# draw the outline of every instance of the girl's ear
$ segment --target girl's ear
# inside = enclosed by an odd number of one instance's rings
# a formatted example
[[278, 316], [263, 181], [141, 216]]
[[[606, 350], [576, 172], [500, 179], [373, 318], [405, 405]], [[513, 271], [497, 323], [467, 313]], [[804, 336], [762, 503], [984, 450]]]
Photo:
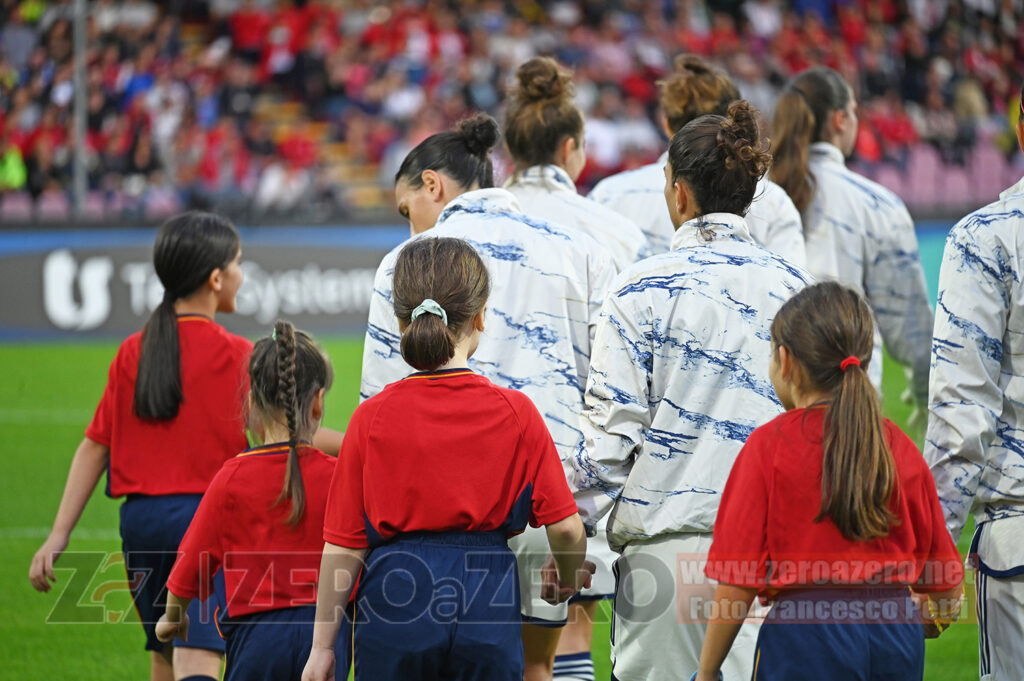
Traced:
[[475, 316], [472, 321], [472, 328], [478, 331], [482, 332], [485, 330], [484, 321], [485, 316], [486, 308], [482, 308]]
[[779, 360], [779, 365], [780, 375], [782, 379], [791, 383], [794, 379], [793, 373], [795, 368], [794, 359], [787, 347], [779, 345], [777, 349]]
[[213, 291], [218, 293], [222, 290], [224, 275], [222, 268], [214, 268], [211, 272], [208, 278], [207, 283]]
[[312, 400], [311, 409], [311, 415], [314, 421], [318, 422], [323, 419], [325, 388], [320, 388]]

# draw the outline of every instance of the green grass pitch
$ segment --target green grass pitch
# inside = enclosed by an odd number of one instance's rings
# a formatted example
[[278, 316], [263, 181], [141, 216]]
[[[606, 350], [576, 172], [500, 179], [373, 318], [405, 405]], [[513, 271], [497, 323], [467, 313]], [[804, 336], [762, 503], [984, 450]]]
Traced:
[[[0, 563], [0, 659], [4, 660], [0, 679], [146, 679], [149, 660], [142, 650], [143, 638], [124, 583], [117, 518], [119, 503], [104, 497], [101, 489], [94, 495], [72, 537], [68, 555], [57, 568], [75, 566], [79, 570], [58, 569], [58, 582], [49, 594], [35, 593], [26, 578], [30, 559], [46, 536], [62, 491], [71, 457], [98, 400], [116, 347], [115, 343], [62, 345], [0, 345], [0, 441], [4, 446], [0, 526], [0, 536], [6, 559]], [[927, 642], [927, 681], [963, 680], [977, 677], [977, 636], [972, 604], [966, 604], [965, 617], [938, 640]], [[323, 343], [332, 358], [336, 374], [335, 386], [328, 397], [326, 425], [343, 430], [358, 400], [361, 341], [339, 340]], [[886, 364], [886, 414], [899, 424], [905, 423], [909, 410], [897, 400], [905, 381], [895, 365]], [[598, 679], [609, 679], [608, 644], [609, 610], [606, 602], [600, 611], [593, 650]], [[81, 600], [71, 597], [72, 593], [85, 595]], [[973, 585], [968, 585], [969, 598], [973, 597]], [[966, 538], [959, 547], [965, 552]]]

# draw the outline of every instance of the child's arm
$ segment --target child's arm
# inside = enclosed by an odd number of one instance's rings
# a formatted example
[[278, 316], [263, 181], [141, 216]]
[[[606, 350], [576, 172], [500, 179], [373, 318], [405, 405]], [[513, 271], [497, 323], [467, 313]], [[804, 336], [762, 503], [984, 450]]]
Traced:
[[914, 593], [914, 598], [921, 610], [925, 638], [938, 638], [947, 627], [958, 619], [964, 597], [963, 586], [961, 582], [956, 587], [943, 591], [927, 593]]
[[757, 589], [720, 583], [715, 589], [713, 617], [709, 622], [700, 657], [699, 667], [695, 677], [696, 681], [717, 681], [720, 677], [720, 669], [731, 647], [750, 606], [757, 593]]
[[[588, 585], [596, 567], [592, 562], [586, 561], [586, 534], [580, 517], [577, 512], [560, 521], [547, 525], [545, 529], [552, 556], [542, 570], [550, 574], [543, 581], [542, 598], [552, 603], [561, 603]], [[553, 581], [550, 577], [552, 569], [555, 573]]]
[[109, 461], [110, 451], [109, 447], [86, 437], [77, 448], [72, 461], [61, 501], [49, 536], [33, 557], [28, 577], [36, 590], [43, 592], [49, 591], [51, 587], [50, 582], [56, 582], [53, 565], [66, 548], [71, 534]]
[[187, 615], [187, 610], [192, 600], [191, 598], [179, 596], [168, 590], [166, 611], [158, 621], [155, 628], [155, 634], [160, 641], [167, 642], [177, 637], [187, 641], [189, 619]]
[[325, 544], [319, 575], [318, 594], [311, 652], [302, 674], [302, 681], [324, 681], [333, 680], [335, 663], [334, 649], [345, 608], [360, 571], [367, 550], [337, 546], [329, 542]]

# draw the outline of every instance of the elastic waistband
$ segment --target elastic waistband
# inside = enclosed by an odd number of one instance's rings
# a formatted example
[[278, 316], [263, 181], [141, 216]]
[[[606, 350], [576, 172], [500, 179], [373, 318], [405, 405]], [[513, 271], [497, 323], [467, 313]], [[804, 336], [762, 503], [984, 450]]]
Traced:
[[150, 501], [171, 501], [182, 500], [189, 501], [203, 498], [201, 494], [180, 494], [158, 495], [148, 495], [137, 493], [131, 493], [124, 496], [125, 503], [131, 502]]
[[450, 532], [413, 532], [399, 534], [387, 541], [384, 546], [408, 543], [431, 544], [457, 546], [480, 547], [507, 546], [507, 540], [503, 532], [495, 531], [478, 531], [474, 532], [462, 531], [454, 531]]

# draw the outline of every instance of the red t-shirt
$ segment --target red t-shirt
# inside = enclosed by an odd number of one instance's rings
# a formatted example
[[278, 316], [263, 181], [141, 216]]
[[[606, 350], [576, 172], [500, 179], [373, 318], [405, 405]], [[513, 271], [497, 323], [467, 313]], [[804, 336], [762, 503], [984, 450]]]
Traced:
[[134, 394], [142, 336], [140, 331], [124, 341], [110, 367], [107, 386], [93, 418], [85, 433], [88, 438], [110, 448], [108, 494], [113, 497], [129, 494], [161, 495], [178, 494], [201, 494], [225, 461], [247, 446], [243, 415], [243, 404], [249, 387], [247, 365], [252, 349], [252, 342], [228, 332], [208, 318], [198, 315], [178, 316], [183, 401], [176, 417], [167, 421], [141, 420], [133, 412]]
[[213, 575], [223, 567], [227, 599], [227, 615], [234, 617], [260, 612], [316, 603], [317, 581], [323, 548], [322, 529], [330, 482], [335, 466], [335, 459], [310, 446], [300, 446], [298, 452], [305, 493], [305, 510], [296, 527], [284, 523], [291, 509], [290, 500], [276, 504], [287, 469], [288, 444], [275, 444], [248, 450], [225, 463], [210, 484], [180, 545], [178, 558], [168, 579], [168, 589], [180, 597], [201, 598], [211, 593]]
[[762, 598], [769, 598], [779, 590], [817, 586], [868, 585], [907, 585], [920, 592], [948, 590], [960, 583], [964, 574], [961, 559], [945, 525], [932, 475], [913, 442], [887, 419], [883, 426], [895, 460], [897, 475], [896, 492], [889, 506], [900, 522], [891, 526], [887, 536], [863, 542], [847, 541], [829, 516], [815, 523], [820, 508], [824, 420], [825, 408], [793, 409], [752, 432], [731, 470], [714, 525], [714, 537], [704, 574], [722, 583], [759, 589]]
[[577, 512], [557, 451], [539, 412], [523, 393], [494, 386], [488, 379], [467, 370], [418, 373], [392, 384], [356, 408], [344, 438], [325, 516], [323, 538], [332, 544], [352, 548], [370, 547], [401, 533], [421, 531], [503, 531], [508, 537], [524, 531], [527, 521], [534, 527], [555, 523]]

